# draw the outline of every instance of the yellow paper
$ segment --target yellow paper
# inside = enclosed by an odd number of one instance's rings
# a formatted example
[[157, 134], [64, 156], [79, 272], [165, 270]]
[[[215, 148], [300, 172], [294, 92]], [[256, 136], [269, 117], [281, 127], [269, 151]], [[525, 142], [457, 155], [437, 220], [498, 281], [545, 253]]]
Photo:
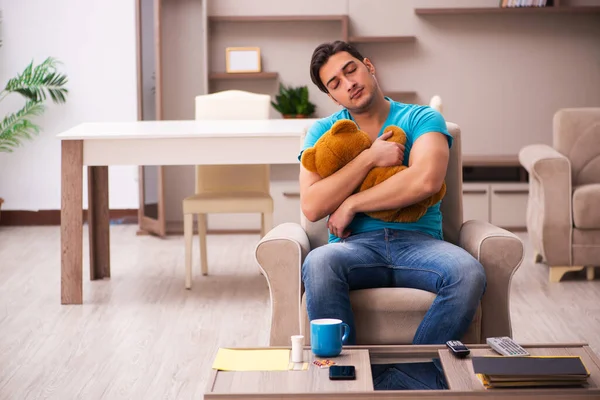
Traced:
[[308, 363], [296, 363], [290, 362], [288, 366], [288, 370], [293, 371], [304, 371], [308, 370]]
[[289, 367], [290, 357], [290, 349], [247, 349], [232, 349], [220, 348], [213, 364], [213, 369], [228, 371], [287, 371]]

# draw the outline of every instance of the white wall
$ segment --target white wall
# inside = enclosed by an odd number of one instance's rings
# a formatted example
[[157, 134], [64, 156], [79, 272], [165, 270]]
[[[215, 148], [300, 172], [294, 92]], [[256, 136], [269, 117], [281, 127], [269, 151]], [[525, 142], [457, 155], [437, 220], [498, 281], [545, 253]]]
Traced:
[[[62, 69], [69, 77], [68, 88], [70, 92], [66, 104], [57, 106], [49, 103], [45, 115], [36, 120], [43, 129], [39, 136], [11, 154], [0, 153], [0, 196], [6, 201], [2, 208], [17, 210], [60, 209], [60, 142], [54, 137], [60, 132], [83, 122], [96, 121], [129, 121], [137, 119], [137, 88], [135, 2], [131, 0], [0, 0], [0, 7], [3, 12], [2, 33], [3, 45], [0, 49], [0, 84], [4, 87], [6, 81], [22, 70], [33, 57], [37, 64], [50, 55], [62, 61]], [[138, 208], [137, 167], [126, 167], [111, 167], [109, 171], [110, 208]], [[0, 116], [16, 111], [22, 101], [16, 96], [13, 100], [0, 102]], [[87, 190], [84, 190], [84, 206], [87, 206]]]
[[154, 26], [154, 0], [141, 0], [141, 17], [141, 35], [140, 35], [142, 51], [141, 55], [143, 110], [143, 120], [156, 120], [156, 100], [154, 91], [156, 86], [155, 71], [155, 49]]

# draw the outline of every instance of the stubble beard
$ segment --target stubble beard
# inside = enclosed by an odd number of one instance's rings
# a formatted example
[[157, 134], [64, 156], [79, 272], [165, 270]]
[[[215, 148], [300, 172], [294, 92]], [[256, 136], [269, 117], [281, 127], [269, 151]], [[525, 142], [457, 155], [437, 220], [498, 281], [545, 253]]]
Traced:
[[[375, 100], [375, 92], [374, 90], [367, 94], [363, 92], [363, 97], [367, 96], [367, 99], [361, 99], [365, 101], [362, 105], [352, 106], [347, 107], [348, 111], [352, 113], [353, 114], [359, 114], [364, 113], [370, 110]], [[363, 91], [365, 90], [364, 88]]]

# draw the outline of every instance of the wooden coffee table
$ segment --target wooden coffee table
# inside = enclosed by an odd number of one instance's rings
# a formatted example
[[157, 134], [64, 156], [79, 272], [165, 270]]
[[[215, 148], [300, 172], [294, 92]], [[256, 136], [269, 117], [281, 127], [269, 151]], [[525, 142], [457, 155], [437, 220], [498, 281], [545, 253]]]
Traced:
[[[328, 377], [328, 369], [315, 366], [311, 363], [315, 359], [309, 348], [305, 348], [305, 359], [310, 363], [307, 371], [264, 371], [230, 372], [213, 370], [208, 382], [204, 399], [315, 399], [366, 399], [379, 398], [386, 399], [407, 398], [456, 400], [482, 397], [486, 399], [509, 399], [513, 400], [542, 398], [547, 399], [600, 399], [600, 358], [594, 354], [587, 344], [536, 344], [524, 346], [531, 355], [579, 355], [591, 374], [586, 387], [558, 388], [486, 389], [475, 376], [470, 358], [458, 359], [451, 355], [444, 345], [410, 346], [345, 346], [341, 355], [332, 359], [338, 364], [350, 364], [356, 367], [356, 381], [331, 381]], [[440, 359], [448, 390], [375, 390], [371, 373], [371, 364], [384, 364], [431, 361], [434, 357]], [[487, 345], [467, 345], [471, 350], [471, 356], [496, 355]]]

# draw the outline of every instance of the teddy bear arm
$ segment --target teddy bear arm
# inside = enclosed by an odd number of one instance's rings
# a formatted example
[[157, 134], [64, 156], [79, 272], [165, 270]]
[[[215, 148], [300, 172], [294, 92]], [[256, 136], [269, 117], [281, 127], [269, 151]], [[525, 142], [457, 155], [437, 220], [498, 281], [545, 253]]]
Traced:
[[421, 203], [417, 203], [410, 206], [406, 207], [402, 209], [392, 210], [385, 210], [372, 212], [368, 212], [367, 215], [373, 218], [389, 222], [411, 223], [418, 221], [427, 211], [427, 206]]
[[380, 211], [368, 212], [366, 213], [369, 217], [387, 222], [396, 222], [398, 217], [399, 211], [400, 210], [382, 210]]

